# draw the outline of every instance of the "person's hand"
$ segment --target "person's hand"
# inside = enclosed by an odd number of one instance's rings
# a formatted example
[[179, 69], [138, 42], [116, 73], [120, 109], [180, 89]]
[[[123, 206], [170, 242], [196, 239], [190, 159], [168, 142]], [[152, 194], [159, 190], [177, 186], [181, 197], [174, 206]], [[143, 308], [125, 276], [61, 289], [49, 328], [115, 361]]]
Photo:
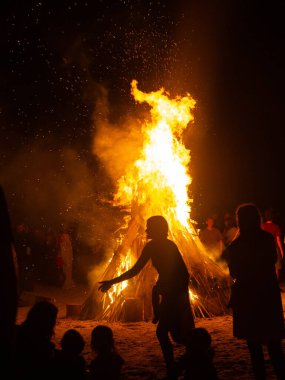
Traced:
[[111, 280], [107, 280], [99, 282], [100, 286], [99, 286], [98, 290], [102, 291], [104, 293], [108, 291], [111, 287], [113, 285]]

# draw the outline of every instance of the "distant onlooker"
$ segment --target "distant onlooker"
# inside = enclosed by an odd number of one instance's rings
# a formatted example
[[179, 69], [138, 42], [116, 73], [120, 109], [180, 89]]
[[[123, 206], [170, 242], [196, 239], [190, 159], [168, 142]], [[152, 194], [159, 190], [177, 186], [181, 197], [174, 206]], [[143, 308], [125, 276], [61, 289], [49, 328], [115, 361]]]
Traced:
[[266, 345], [278, 380], [285, 379], [285, 364], [281, 341], [285, 336], [283, 309], [279, 286], [275, 270], [275, 265], [277, 258], [275, 243], [272, 235], [261, 229], [261, 218], [258, 210], [254, 204], [242, 204], [237, 210], [237, 219], [239, 230], [239, 235], [228, 247], [223, 253], [223, 257], [228, 264], [231, 276], [234, 280], [231, 292], [230, 305], [233, 311], [233, 333], [235, 337], [246, 340], [251, 357], [253, 371], [256, 379], [266, 379], [266, 370], [263, 349], [263, 345]]
[[17, 326], [16, 333], [15, 378], [18, 379], [50, 379], [52, 366], [55, 350], [55, 346], [51, 340], [54, 333], [54, 329], [56, 322], [58, 310], [56, 306], [49, 302], [45, 301], [40, 301], [31, 307], [24, 322]]
[[72, 272], [73, 266], [73, 249], [72, 244], [71, 237], [66, 226], [62, 225], [62, 230], [59, 236], [58, 241], [58, 256], [57, 260], [61, 259], [62, 261], [62, 266], [65, 279], [64, 280], [63, 288], [68, 290], [68, 289], [72, 288], [74, 284], [73, 281], [73, 276]]
[[55, 354], [54, 367], [54, 375], [56, 378], [72, 380], [82, 380], [86, 379], [86, 365], [85, 360], [82, 355], [83, 350], [85, 345], [85, 342], [81, 334], [77, 331], [73, 329], [70, 329], [66, 331], [61, 340], [61, 350], [56, 350]]
[[14, 234], [15, 242], [15, 247], [17, 259], [18, 269], [18, 274], [19, 296], [25, 290], [29, 291], [33, 289], [34, 285], [34, 261], [33, 254], [31, 246], [31, 238], [28, 227], [25, 223], [21, 223], [16, 226], [15, 236]]
[[177, 365], [177, 369], [178, 375], [182, 370], [184, 373], [184, 380], [217, 380], [218, 378], [216, 370], [214, 364], [213, 365], [214, 351], [211, 345], [211, 336], [207, 330], [203, 328], [196, 328], [192, 330], [189, 336], [186, 347], [186, 352], [180, 359]]
[[222, 252], [223, 244], [222, 239], [222, 235], [219, 229], [214, 226], [214, 218], [210, 216], [206, 219], [206, 228], [202, 229], [199, 234], [199, 237], [205, 249], [209, 256], [216, 260], [220, 258]]
[[119, 380], [120, 378], [122, 368], [124, 361], [120, 355], [116, 352], [113, 335], [112, 329], [108, 327], [103, 325], [97, 325], [93, 330], [91, 336], [91, 346], [96, 356], [91, 362], [90, 367], [90, 380]]
[[274, 237], [276, 246], [277, 253], [276, 272], [278, 279], [279, 277], [279, 271], [282, 270], [283, 265], [283, 256], [284, 258], [283, 248], [281, 240], [281, 231], [279, 225], [273, 222], [273, 210], [270, 208], [265, 210], [264, 217], [264, 221], [262, 224], [262, 229], [268, 232]]

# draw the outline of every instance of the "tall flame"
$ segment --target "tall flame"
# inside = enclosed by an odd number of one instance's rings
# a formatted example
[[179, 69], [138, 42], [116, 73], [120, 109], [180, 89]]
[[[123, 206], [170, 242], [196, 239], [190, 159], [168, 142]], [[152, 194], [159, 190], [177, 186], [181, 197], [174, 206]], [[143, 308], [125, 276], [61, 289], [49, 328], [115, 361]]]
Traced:
[[182, 144], [182, 133], [194, 118], [192, 112], [195, 106], [195, 100], [188, 94], [183, 97], [170, 98], [167, 92], [163, 88], [155, 92], [145, 93], [139, 90], [137, 80], [131, 82], [133, 98], [140, 103], [145, 102], [151, 106], [150, 114], [152, 119], [144, 123], [142, 130], [144, 141], [140, 156], [133, 164], [127, 174], [119, 180], [118, 192], [115, 197], [116, 203], [125, 205], [134, 203], [138, 206], [144, 206], [144, 218], [160, 213], [166, 217], [171, 227], [178, 222], [184, 227], [189, 228], [190, 207], [191, 199], [189, 199], [188, 188], [191, 182], [191, 178], [189, 173], [190, 151]]
[[[129, 207], [130, 213], [125, 231], [118, 242], [118, 247], [105, 272], [104, 279], [119, 275], [129, 269], [140, 253], [145, 242], [144, 229], [147, 218], [154, 215], [161, 215], [165, 217], [169, 225], [170, 237], [178, 246], [192, 278], [189, 292], [195, 315], [207, 316], [225, 312], [228, 298], [228, 283], [225, 279], [225, 271], [216, 264], [205, 252], [190, 219], [191, 203], [188, 192], [192, 180], [189, 172], [190, 152], [184, 145], [182, 141], [182, 133], [194, 119], [193, 112], [195, 101], [189, 94], [183, 97], [171, 98], [163, 88], [156, 92], [144, 93], [137, 88], [137, 80], [133, 80], [131, 85], [133, 98], [140, 103], [146, 102], [150, 107], [150, 120], [144, 122], [142, 129], [143, 140], [142, 147], [137, 159], [129, 165], [124, 176], [118, 181], [118, 190], [114, 199], [115, 204]], [[125, 298], [145, 296], [145, 287], [155, 283], [155, 278], [148, 267], [137, 276], [136, 282], [118, 284], [104, 296], [103, 312], [101, 318], [111, 320], [117, 320], [122, 312]]]

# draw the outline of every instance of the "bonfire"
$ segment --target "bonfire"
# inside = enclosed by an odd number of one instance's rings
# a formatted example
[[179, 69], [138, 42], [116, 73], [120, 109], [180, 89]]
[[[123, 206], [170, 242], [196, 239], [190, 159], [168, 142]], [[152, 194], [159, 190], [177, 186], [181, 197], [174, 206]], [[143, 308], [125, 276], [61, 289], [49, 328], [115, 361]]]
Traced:
[[[199, 239], [195, 224], [191, 219], [191, 206], [192, 200], [189, 195], [191, 182], [190, 169], [190, 152], [184, 145], [182, 139], [183, 132], [193, 125], [194, 118], [193, 113], [196, 103], [189, 93], [185, 96], [172, 98], [163, 88], [155, 92], [145, 93], [139, 90], [137, 81], [133, 80], [131, 84], [133, 97], [139, 103], [147, 103], [150, 107], [150, 117], [142, 125], [143, 144], [137, 160], [129, 164], [124, 175], [119, 179], [116, 193], [114, 197], [114, 206], [119, 206], [128, 211], [128, 217], [124, 221], [115, 251], [107, 266], [102, 280], [109, 279], [119, 275], [129, 269], [140, 255], [142, 248], [146, 241], [145, 232], [146, 220], [152, 215], [163, 215], [168, 222], [169, 226], [169, 238], [177, 244], [190, 273], [189, 294], [195, 317], [207, 317], [227, 313], [228, 291], [228, 276], [224, 269], [210, 257], [206, 253]], [[111, 321], [122, 320], [126, 312], [126, 306], [129, 300], [136, 300], [142, 311], [141, 320], [150, 320], [152, 315], [150, 296], [152, 287], [156, 280], [156, 274], [149, 263], [138, 276], [133, 279], [114, 285], [106, 294], [102, 295], [101, 308], [96, 308], [96, 315], [90, 315], [90, 307], [83, 307], [83, 312], [85, 319], [89, 317]]]

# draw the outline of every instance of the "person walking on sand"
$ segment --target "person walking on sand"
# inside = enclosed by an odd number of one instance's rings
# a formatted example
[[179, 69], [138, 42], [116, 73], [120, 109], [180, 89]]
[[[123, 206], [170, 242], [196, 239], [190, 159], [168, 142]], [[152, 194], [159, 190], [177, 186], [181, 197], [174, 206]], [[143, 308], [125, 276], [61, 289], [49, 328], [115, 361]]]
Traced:
[[190, 303], [188, 290], [189, 280], [189, 274], [186, 266], [176, 244], [167, 238], [168, 232], [168, 224], [164, 217], [159, 215], [150, 217], [147, 221], [147, 226], [146, 230], [147, 238], [151, 240], [146, 243], [139, 258], [132, 268], [118, 277], [105, 281], [100, 282], [99, 290], [105, 292], [109, 290], [112, 285], [129, 279], [137, 275], [150, 260], [157, 271], [159, 275], [156, 290], [161, 297], [159, 308], [158, 323], [156, 333], [161, 346], [162, 352], [166, 363], [168, 379], [175, 379], [174, 370], [174, 360], [173, 347], [169, 335], [171, 333], [173, 340], [183, 344], [183, 340], [194, 327], [194, 319]]
[[250, 354], [255, 379], [261, 380], [266, 379], [266, 374], [263, 345], [266, 345], [278, 380], [285, 379], [285, 364], [281, 341], [284, 337], [284, 321], [281, 297], [275, 267], [277, 256], [275, 242], [273, 236], [261, 228], [261, 219], [259, 211], [255, 205], [249, 203], [239, 206], [236, 213], [239, 230], [239, 235], [228, 247], [223, 253], [222, 257], [228, 264], [230, 274], [234, 281], [231, 291], [230, 306], [233, 311], [233, 333], [235, 337], [246, 340]]
[[219, 229], [215, 227], [215, 221], [213, 217], [212, 216], [208, 216], [206, 220], [206, 227], [200, 231], [199, 236], [200, 239], [208, 255], [214, 260], [219, 260], [221, 256], [223, 246], [222, 235]]

